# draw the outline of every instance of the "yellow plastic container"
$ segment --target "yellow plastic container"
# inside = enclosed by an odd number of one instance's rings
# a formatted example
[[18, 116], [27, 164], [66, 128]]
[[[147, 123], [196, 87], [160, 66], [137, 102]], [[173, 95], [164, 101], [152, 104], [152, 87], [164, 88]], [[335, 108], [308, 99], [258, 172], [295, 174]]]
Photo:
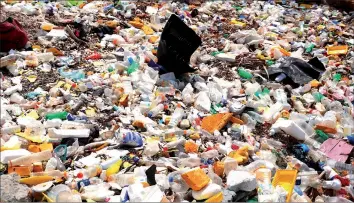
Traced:
[[296, 181], [297, 175], [297, 170], [277, 170], [273, 180], [272, 183], [272, 184], [274, 187], [278, 186], [278, 185], [282, 187], [288, 192], [286, 201], [289, 202], [291, 198], [292, 192]]
[[346, 45], [342, 45], [344, 46], [328, 46], [327, 49], [327, 54], [330, 55], [334, 55], [347, 54], [348, 50], [348, 46]]
[[106, 172], [106, 176], [108, 177], [119, 172], [119, 170], [123, 162], [122, 160], [118, 160], [117, 162], [113, 164], [108, 168]]

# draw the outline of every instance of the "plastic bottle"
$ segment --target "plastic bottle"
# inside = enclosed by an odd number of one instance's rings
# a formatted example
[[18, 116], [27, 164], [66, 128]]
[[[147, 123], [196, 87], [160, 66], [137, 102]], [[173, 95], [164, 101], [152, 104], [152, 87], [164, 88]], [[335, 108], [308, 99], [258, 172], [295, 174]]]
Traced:
[[90, 129], [59, 129], [51, 128], [49, 129], [48, 130], [48, 136], [52, 138], [85, 138], [89, 137], [90, 133]]
[[219, 154], [217, 150], [211, 150], [204, 152], [201, 154], [201, 158], [207, 159], [212, 158], [214, 158], [218, 156]]
[[5, 124], [4, 124], [1, 129], [1, 133], [4, 134], [14, 134], [21, 131], [21, 126], [17, 125], [14, 125], [8, 126]]
[[65, 177], [66, 177], [66, 172], [64, 172], [57, 170], [50, 170], [52, 171], [36, 172], [31, 173], [31, 176], [51, 176], [60, 178]]
[[135, 180], [135, 175], [132, 173], [127, 173], [125, 174], [115, 174], [109, 177], [108, 178], [108, 182], [114, 182], [118, 184], [122, 187], [127, 186], [125, 185], [130, 185], [134, 184]]
[[323, 120], [320, 124], [321, 126], [325, 126], [329, 128], [335, 129], [336, 128], [337, 120], [336, 116], [336, 112], [332, 111], [327, 111], [324, 116], [322, 120]]
[[262, 116], [257, 113], [253, 111], [248, 111], [247, 114], [251, 116], [251, 118], [258, 122], [263, 124], [264, 122], [264, 120]]
[[320, 161], [324, 161], [328, 158], [324, 155], [326, 154], [324, 154], [318, 150], [317, 151], [312, 149], [310, 149], [308, 153], [309, 156], [316, 162]]
[[322, 187], [326, 189], [332, 189], [337, 191], [341, 189], [342, 185], [341, 186], [341, 181], [338, 179], [334, 179], [330, 181], [323, 181], [322, 183]]
[[16, 92], [18, 91], [22, 91], [23, 87], [22, 89], [22, 85], [16, 85], [14, 86], [8, 87], [4, 92], [5, 95], [11, 95]]
[[69, 112], [63, 111], [59, 112], [50, 113], [46, 114], [45, 118], [48, 120], [57, 119], [66, 120], [68, 113]]
[[178, 125], [178, 124], [181, 120], [184, 115], [184, 111], [180, 104], [178, 104], [175, 110], [172, 115], [170, 120], [168, 124], [169, 127], [174, 127]]
[[51, 158], [52, 156], [52, 154], [50, 150], [46, 150], [41, 152], [35, 153], [25, 156], [20, 157], [12, 160], [7, 163], [11, 166], [24, 165], [30, 165], [35, 162], [38, 162], [47, 160]]
[[44, 53], [40, 53], [36, 55], [39, 62], [50, 62], [54, 60], [55, 58], [52, 52], [48, 52]]
[[319, 149], [321, 145], [322, 144], [318, 142], [312, 138], [308, 136], [305, 136], [305, 138], [304, 143], [316, 149]]
[[158, 105], [151, 109], [148, 113], [148, 117], [156, 117], [159, 113], [165, 109], [165, 105], [163, 104], [158, 104]]
[[185, 171], [186, 170], [180, 170], [178, 171], [173, 172], [169, 174], [168, 175], [168, 180], [169, 180], [172, 191], [180, 193], [184, 193], [190, 188], [181, 176]]
[[131, 82], [131, 78], [126, 76], [122, 78], [122, 81], [125, 95], [126, 94], [131, 94], [129, 93], [133, 92], [133, 88]]
[[84, 169], [80, 170], [77, 174], [77, 177], [81, 179], [88, 179], [99, 175], [102, 171], [102, 167], [98, 165], [93, 165], [95, 166], [91, 166], [86, 169]]
[[23, 96], [22, 96], [18, 93], [17, 92], [13, 93], [10, 97], [10, 101], [13, 103], [20, 104], [26, 103], [26, 101]]
[[275, 120], [275, 116], [283, 109], [283, 105], [282, 104], [277, 102], [277, 103], [274, 104], [270, 106], [269, 110], [265, 112], [263, 116], [265, 121], [270, 122], [270, 121]]
[[354, 171], [354, 166], [350, 164], [346, 164], [342, 162], [340, 162], [330, 159], [329, 158], [326, 162], [326, 166], [327, 165], [334, 169], [342, 170], [346, 170], [350, 172], [351, 173], [353, 173]]
[[46, 173], [48, 171], [52, 171], [56, 169], [57, 167], [57, 159], [53, 157], [49, 159], [46, 165], [45, 169]]
[[289, 120], [281, 120], [279, 119], [276, 123], [272, 125], [271, 130], [270, 129], [271, 134], [274, 134], [275, 132], [279, 132], [280, 129], [298, 140], [305, 140], [306, 135], [308, 136], [304, 130], [298, 125], [297, 125], [295, 121]]
[[71, 110], [71, 113], [75, 114], [76, 112], [80, 110], [82, 106], [86, 103], [86, 99], [85, 98], [80, 96], [79, 99], [74, 105]]
[[258, 185], [258, 189], [257, 189], [259, 201], [262, 202], [263, 199], [267, 199], [269, 198], [268, 196], [272, 193], [271, 174], [271, 170], [267, 168], [261, 168], [257, 170], [256, 170], [255, 174]]
[[238, 71], [238, 73], [241, 78], [249, 80], [252, 79], [253, 75], [248, 71], [242, 68], [239, 68]]
[[287, 97], [285, 91], [282, 89], [276, 89], [273, 94], [273, 95], [277, 102], [281, 103], [283, 107], [283, 109], [288, 110], [290, 110], [291, 107], [287, 100]]
[[62, 77], [70, 79], [76, 81], [80, 80], [85, 78], [85, 73], [81, 70], [76, 70], [67, 72], [63, 70], [65, 69], [60, 67], [59, 72]]

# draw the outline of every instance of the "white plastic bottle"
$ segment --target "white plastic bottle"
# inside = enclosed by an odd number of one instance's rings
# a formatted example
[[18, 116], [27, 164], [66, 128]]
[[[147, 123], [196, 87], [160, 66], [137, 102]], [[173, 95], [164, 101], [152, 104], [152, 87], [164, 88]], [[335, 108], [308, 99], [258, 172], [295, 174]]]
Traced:
[[159, 104], [153, 108], [148, 112], [148, 117], [156, 117], [159, 113], [165, 109], [165, 105], [160, 103], [161, 104]]
[[306, 135], [307, 135], [305, 131], [293, 121], [291, 120], [281, 120], [279, 119], [271, 128], [271, 133], [274, 133], [279, 131], [280, 129], [286, 132], [286, 133], [290, 135], [298, 140], [305, 140]]
[[88, 129], [59, 129], [52, 128], [48, 129], [48, 136], [51, 138], [85, 138], [89, 137], [90, 133], [90, 130]]
[[176, 109], [175, 110], [172, 115], [169, 123], [168, 124], [169, 127], [174, 127], [178, 125], [178, 124], [181, 120], [184, 115], [184, 111], [180, 104], [178, 104]]
[[12, 160], [7, 163], [11, 166], [23, 165], [27, 166], [33, 164], [31, 163], [43, 161], [50, 159], [52, 156], [52, 154], [50, 150], [46, 150], [41, 152], [35, 153], [25, 156], [20, 157]]

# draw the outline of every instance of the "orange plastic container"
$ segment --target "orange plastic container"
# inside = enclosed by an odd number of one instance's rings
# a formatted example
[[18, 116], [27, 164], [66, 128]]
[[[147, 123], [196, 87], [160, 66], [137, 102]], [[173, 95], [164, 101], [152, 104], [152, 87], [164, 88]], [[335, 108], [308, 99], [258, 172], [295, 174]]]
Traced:
[[347, 54], [348, 50], [348, 46], [347, 45], [344, 45], [340, 46], [328, 46], [327, 49], [327, 54], [330, 55], [334, 55]]
[[290, 201], [294, 186], [296, 181], [297, 175], [297, 170], [277, 170], [273, 180], [271, 184], [275, 187], [279, 185], [280, 186], [281, 186], [288, 192], [286, 201], [288, 202]]
[[210, 178], [207, 175], [202, 169], [198, 168], [194, 168], [182, 174], [181, 176], [184, 180], [189, 186], [192, 190], [197, 191], [201, 190], [204, 187], [210, 182]]

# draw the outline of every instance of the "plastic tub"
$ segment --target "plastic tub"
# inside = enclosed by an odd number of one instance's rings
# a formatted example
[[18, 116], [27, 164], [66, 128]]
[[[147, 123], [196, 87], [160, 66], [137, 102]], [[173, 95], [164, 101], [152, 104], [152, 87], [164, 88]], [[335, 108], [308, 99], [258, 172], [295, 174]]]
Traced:
[[272, 183], [272, 184], [275, 188], [277, 185], [281, 186], [288, 192], [286, 201], [289, 202], [291, 198], [292, 192], [296, 181], [297, 175], [297, 170], [277, 170], [273, 180]]

